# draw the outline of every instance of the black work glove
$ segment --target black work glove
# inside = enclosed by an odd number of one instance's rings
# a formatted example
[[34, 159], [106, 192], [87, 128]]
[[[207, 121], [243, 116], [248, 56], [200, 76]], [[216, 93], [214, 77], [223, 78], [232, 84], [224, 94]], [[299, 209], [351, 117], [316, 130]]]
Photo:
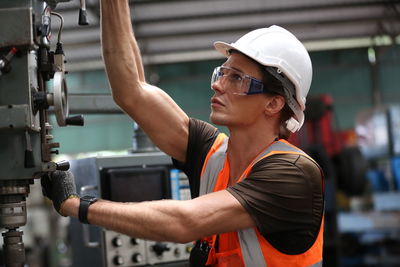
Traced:
[[50, 199], [53, 203], [54, 207], [59, 214], [64, 215], [60, 213], [61, 204], [68, 198], [75, 197], [80, 198], [76, 191], [76, 187], [73, 174], [69, 171], [56, 171], [49, 174], [46, 174], [41, 178], [41, 182], [43, 195]]

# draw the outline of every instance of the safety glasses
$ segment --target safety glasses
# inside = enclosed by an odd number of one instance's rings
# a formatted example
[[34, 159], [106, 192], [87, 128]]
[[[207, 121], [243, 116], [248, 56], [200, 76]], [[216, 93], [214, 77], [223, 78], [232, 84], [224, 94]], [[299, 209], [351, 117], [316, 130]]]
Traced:
[[234, 94], [241, 95], [248, 95], [259, 94], [264, 92], [264, 86], [262, 82], [254, 78], [235, 69], [228, 67], [223, 66], [219, 66], [214, 69], [211, 80], [211, 87], [216, 81], [220, 82], [224, 89], [229, 91]]

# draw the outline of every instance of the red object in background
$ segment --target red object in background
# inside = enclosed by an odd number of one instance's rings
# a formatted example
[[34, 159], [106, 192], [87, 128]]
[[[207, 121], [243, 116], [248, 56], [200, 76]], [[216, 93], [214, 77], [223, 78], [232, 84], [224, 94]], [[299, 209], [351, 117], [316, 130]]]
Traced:
[[[303, 127], [301, 128], [299, 132], [292, 134], [289, 140], [291, 142], [295, 145], [301, 148], [305, 148], [313, 145], [320, 144], [324, 147], [328, 156], [332, 157], [340, 152], [345, 144], [356, 142], [351, 140], [352, 132], [355, 133], [352, 130], [341, 133], [335, 128], [335, 115], [333, 111], [333, 98], [329, 95], [317, 95], [317, 96], [308, 97], [306, 106], [305, 115], [306, 120]], [[344, 137], [348, 137], [345, 140]]]

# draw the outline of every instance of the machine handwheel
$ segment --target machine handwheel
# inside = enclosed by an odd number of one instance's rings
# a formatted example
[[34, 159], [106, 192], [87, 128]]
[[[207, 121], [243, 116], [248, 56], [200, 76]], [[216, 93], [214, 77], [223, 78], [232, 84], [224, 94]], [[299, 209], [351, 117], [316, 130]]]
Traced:
[[54, 75], [54, 107], [56, 119], [59, 126], [66, 126], [66, 117], [67, 119], [69, 114], [68, 97], [68, 93], [67, 84], [63, 72], [56, 72]]

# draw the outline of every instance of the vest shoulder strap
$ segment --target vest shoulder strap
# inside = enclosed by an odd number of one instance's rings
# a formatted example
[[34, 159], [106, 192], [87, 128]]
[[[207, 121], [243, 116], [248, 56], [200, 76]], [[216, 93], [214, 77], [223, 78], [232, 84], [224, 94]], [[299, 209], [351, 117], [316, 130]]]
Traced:
[[213, 144], [211, 148], [206, 157], [202, 170], [200, 178], [200, 184], [199, 195], [202, 195], [213, 192], [219, 173], [222, 169], [224, 164], [228, 142], [228, 137], [224, 134], [219, 134]]
[[292, 153], [297, 154], [301, 154], [311, 159], [305, 152], [295, 146], [291, 144], [285, 140], [282, 139], [277, 141], [272, 144], [257, 156], [255, 160], [253, 161], [253, 165], [259, 161], [260, 160], [273, 154]]
[[247, 177], [252, 169], [256, 163], [265, 158], [275, 154], [299, 154], [305, 156], [314, 162], [315, 162], [312, 158], [303, 151], [285, 140], [281, 139], [281, 140], [276, 141], [273, 143], [258, 155], [246, 169], [243, 173], [239, 180], [240, 181]]

